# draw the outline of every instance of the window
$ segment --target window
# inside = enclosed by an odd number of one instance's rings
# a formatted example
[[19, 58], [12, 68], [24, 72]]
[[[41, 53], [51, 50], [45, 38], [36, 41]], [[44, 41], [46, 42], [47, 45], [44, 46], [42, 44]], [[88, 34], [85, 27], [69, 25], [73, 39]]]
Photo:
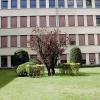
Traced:
[[70, 45], [75, 45], [76, 43], [76, 36], [74, 34], [70, 34], [69, 37], [69, 41]]
[[17, 47], [17, 36], [11, 36], [10, 43], [11, 43], [11, 47]]
[[95, 6], [96, 8], [100, 8], [100, 0], [95, 0]]
[[11, 0], [11, 8], [17, 8], [17, 0]]
[[46, 0], [40, 0], [40, 8], [46, 8]]
[[30, 0], [30, 8], [36, 8], [36, 0]]
[[100, 15], [96, 16], [96, 25], [99, 26], [100, 26], [100, 16], [98, 16]]
[[59, 37], [60, 43], [63, 45], [61, 46], [65, 46], [67, 41], [67, 37], [66, 34], [59, 34]]
[[1, 56], [1, 67], [7, 67], [7, 56]]
[[98, 33], [97, 38], [98, 45], [100, 45], [100, 33], [99, 35]]
[[7, 36], [1, 36], [1, 48], [7, 48], [7, 42], [8, 44]]
[[17, 28], [17, 17], [13, 16], [11, 18], [11, 28]]
[[69, 14], [68, 19], [69, 26], [75, 26], [75, 16], [74, 15], [70, 15]]
[[92, 7], [92, 1], [90, 0], [86, 0], [86, 5], [87, 9], [88, 7]]
[[84, 26], [84, 16], [83, 15], [79, 15], [78, 18], [78, 26]]
[[87, 26], [93, 26], [93, 16], [92, 15], [88, 15], [87, 18]]
[[20, 27], [23, 27], [21, 28], [26, 27], [27, 27], [27, 17], [25, 16], [21, 16], [20, 19]]
[[68, 8], [73, 8], [74, 6], [74, 0], [69, 0], [67, 1], [68, 5]]
[[86, 64], [86, 53], [82, 53], [82, 64]]
[[37, 23], [36, 24], [37, 20], [36, 22], [36, 16], [31, 16], [30, 19], [30, 27], [36, 27]]
[[95, 64], [95, 53], [89, 53], [89, 60], [90, 64]]
[[88, 37], [88, 45], [94, 45], [94, 35], [93, 34], [89, 34]]
[[20, 3], [20, 7], [23, 8], [27, 8], [27, 0], [21, 0]]
[[79, 45], [85, 45], [85, 35], [83, 34], [79, 34]]
[[64, 0], [58, 0], [58, 7], [60, 8], [64, 8]]
[[1, 17], [1, 28], [7, 28], [7, 23], [8, 25], [7, 18], [7, 17]]
[[55, 8], [55, 0], [49, 0], [49, 8]]
[[63, 16], [59, 16], [59, 25], [60, 27], [64, 27], [65, 25], [65, 16], [61, 15]]
[[49, 16], [49, 26], [52, 27], [56, 27], [56, 16]]
[[40, 27], [46, 27], [46, 16], [40, 16]]
[[82, 8], [83, 6], [83, 0], [77, 0], [77, 8]]
[[8, 8], [8, 0], [1, 0], [1, 8]]
[[20, 47], [27, 47], [27, 36], [25, 35], [21, 36], [20, 37]]
[[60, 57], [60, 62], [62, 63], [66, 63], [67, 61], [67, 54], [62, 54]]

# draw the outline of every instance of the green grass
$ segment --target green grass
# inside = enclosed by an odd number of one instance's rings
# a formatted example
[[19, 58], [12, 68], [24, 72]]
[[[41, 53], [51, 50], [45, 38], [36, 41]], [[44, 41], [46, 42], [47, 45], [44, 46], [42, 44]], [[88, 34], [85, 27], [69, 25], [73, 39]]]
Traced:
[[43, 77], [39, 78], [20, 77], [18, 77], [16, 76], [16, 72], [13, 70], [4, 70], [0, 71], [0, 100], [100, 100], [100, 68], [83, 68], [81, 69], [80, 70], [80, 75], [78, 76], [63, 76], [57, 75], [48, 77], [48, 76]]

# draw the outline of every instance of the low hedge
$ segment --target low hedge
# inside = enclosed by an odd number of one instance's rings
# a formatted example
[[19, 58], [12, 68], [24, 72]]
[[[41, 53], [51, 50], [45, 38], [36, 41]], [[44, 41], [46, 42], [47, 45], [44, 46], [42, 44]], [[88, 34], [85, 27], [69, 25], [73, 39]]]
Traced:
[[31, 62], [29, 62], [19, 65], [16, 71], [18, 76], [39, 76], [44, 74], [44, 65], [35, 64]]
[[64, 74], [73, 75], [77, 75], [79, 73], [80, 63], [62, 63], [57, 66], [60, 68], [60, 73]]

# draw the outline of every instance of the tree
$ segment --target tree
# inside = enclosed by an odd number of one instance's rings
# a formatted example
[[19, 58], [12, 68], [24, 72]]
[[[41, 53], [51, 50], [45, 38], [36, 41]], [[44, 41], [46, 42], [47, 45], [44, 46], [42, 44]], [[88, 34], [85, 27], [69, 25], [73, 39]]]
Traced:
[[70, 62], [79, 63], [81, 64], [82, 58], [82, 56], [80, 48], [76, 47], [75, 47], [71, 49], [70, 52]]
[[64, 48], [63, 47], [67, 39], [66, 36], [61, 38], [60, 34], [61, 34], [60, 30], [59, 32], [56, 30], [51, 31], [47, 31], [47, 29], [43, 28], [34, 28], [32, 32], [32, 34], [31, 38], [29, 42], [31, 46], [32, 49], [37, 51], [37, 52], [40, 56], [42, 61], [45, 65], [47, 69], [48, 73], [48, 75], [52, 75], [50, 74], [54, 75], [55, 73], [55, 69], [54, 69], [57, 63], [58, 59], [59, 56], [64, 52]]
[[15, 63], [17, 65], [19, 65], [29, 61], [29, 57], [28, 52], [22, 49], [18, 50], [14, 53]]

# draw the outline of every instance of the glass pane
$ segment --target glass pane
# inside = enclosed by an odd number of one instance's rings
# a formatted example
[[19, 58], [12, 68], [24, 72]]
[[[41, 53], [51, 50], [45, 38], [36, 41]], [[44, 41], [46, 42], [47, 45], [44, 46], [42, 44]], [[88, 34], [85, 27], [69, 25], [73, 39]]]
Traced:
[[11, 0], [11, 8], [17, 8], [17, 0]]
[[55, 8], [55, 0], [49, 0], [49, 8]]
[[27, 1], [25, 0], [21, 0], [21, 6], [20, 4], [21, 8], [27, 8]]
[[96, 8], [100, 8], [100, 0], [95, 0], [95, 6]]
[[78, 8], [82, 8], [83, 6], [83, 0], [77, 0], [77, 6]]
[[30, 0], [30, 8], [36, 8], [36, 0]]
[[58, 6], [59, 8], [63, 8], [64, 6], [64, 0], [58, 0]]
[[69, 8], [73, 8], [74, 6], [74, 0], [68, 0], [68, 6]]
[[1, 3], [1, 8], [8, 8], [8, 0], [2, 0]]
[[40, 8], [46, 8], [46, 1], [44, 0], [40, 0]]

